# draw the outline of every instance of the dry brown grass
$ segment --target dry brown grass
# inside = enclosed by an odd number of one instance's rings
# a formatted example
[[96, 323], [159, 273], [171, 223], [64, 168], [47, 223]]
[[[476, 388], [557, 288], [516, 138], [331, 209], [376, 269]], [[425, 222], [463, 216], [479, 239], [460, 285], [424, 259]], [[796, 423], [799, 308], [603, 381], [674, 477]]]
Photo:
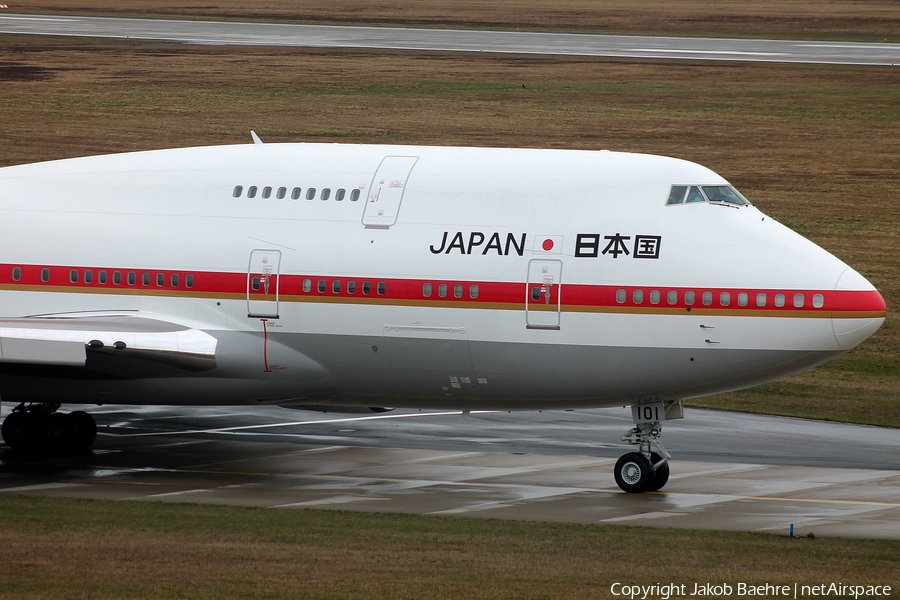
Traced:
[[767, 412], [810, 415], [900, 426], [900, 325], [895, 308], [900, 306], [900, 203], [900, 69], [736, 63], [623, 61], [570, 58], [312, 50], [305, 49], [201, 47], [2, 36], [0, 42], [3, 125], [0, 129], [0, 165], [106, 152], [247, 141], [252, 127], [267, 141], [332, 141], [586, 148], [647, 152], [675, 156], [705, 164], [727, 177], [765, 211], [841, 257], [877, 284], [889, 304], [888, 324], [860, 348], [829, 365], [781, 384], [710, 401], [711, 405], [734, 407], [747, 403]]
[[444, 27], [559, 30], [609, 33], [824, 39], [849, 39], [879, 41], [900, 41], [900, 7], [895, 0], [796, 0], [773, 2], [766, 0], [643, 0], [639, 2], [623, 2], [619, 0], [493, 0], [384, 0], [376, 3], [369, 0], [268, 0], [264, 3], [241, 0], [217, 0], [210, 2], [186, 2], [179, 0], [95, 0], [91, 2], [64, 0], [22, 0], [13, 4], [13, 10], [30, 12], [100, 14], [123, 16], [173, 16], [183, 18], [222, 18], [312, 22]]
[[795, 539], [767, 534], [712, 532], [437, 518], [406, 515], [245, 508], [201, 505], [0, 497], [0, 598], [30, 599], [35, 598], [423, 598], [612, 598], [608, 587], [615, 581], [651, 585], [658, 582], [699, 583], [816, 584], [835, 582], [900, 586], [900, 542], [890, 541], [823, 539]]

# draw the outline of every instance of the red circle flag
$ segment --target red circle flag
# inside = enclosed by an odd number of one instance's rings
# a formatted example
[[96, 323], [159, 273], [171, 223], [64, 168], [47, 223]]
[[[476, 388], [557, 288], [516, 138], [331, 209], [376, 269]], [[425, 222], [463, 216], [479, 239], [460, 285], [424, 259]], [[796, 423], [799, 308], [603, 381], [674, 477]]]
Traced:
[[543, 241], [542, 245], [542, 249], [545, 251], [549, 251], [553, 249], [554, 245], [554, 243], [552, 239], [548, 238]]

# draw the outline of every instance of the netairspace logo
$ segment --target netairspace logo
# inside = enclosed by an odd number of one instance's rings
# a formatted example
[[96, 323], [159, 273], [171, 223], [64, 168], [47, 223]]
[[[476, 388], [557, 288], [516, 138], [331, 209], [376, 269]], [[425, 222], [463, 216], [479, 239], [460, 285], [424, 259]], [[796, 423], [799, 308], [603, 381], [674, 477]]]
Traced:
[[644, 585], [616, 582], [609, 587], [612, 596], [629, 598], [631, 600], [666, 600], [683, 597], [715, 597], [792, 598], [796, 600], [801, 598], [831, 597], [860, 599], [891, 596], [892, 587], [885, 585], [852, 585], [839, 583], [825, 583], [814, 585], [804, 585], [796, 583], [790, 585], [782, 584], [712, 583], [674, 584], [676, 583]]

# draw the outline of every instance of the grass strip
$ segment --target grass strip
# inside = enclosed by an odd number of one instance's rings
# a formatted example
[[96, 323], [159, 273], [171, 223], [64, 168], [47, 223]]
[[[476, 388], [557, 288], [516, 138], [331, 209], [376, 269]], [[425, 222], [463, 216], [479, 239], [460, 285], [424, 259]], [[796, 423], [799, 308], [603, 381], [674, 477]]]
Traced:
[[648, 585], [673, 582], [693, 588], [693, 583], [812, 584], [836, 582], [900, 586], [900, 541], [790, 538], [778, 535], [612, 526], [557, 524], [326, 511], [6, 496], [0, 499], [0, 598], [463, 598], [607, 598], [612, 582]]

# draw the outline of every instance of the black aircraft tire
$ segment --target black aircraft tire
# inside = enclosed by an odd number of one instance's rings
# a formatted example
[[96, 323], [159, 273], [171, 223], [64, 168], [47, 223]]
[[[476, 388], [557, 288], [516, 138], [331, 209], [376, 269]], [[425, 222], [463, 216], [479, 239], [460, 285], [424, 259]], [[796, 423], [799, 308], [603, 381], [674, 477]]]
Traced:
[[32, 441], [32, 437], [34, 426], [31, 418], [25, 412], [13, 412], [4, 419], [2, 426], [2, 438], [7, 445], [12, 448], [20, 448], [27, 445]]
[[89, 414], [83, 411], [75, 411], [69, 414], [72, 419], [74, 427], [74, 433], [72, 442], [75, 447], [79, 449], [87, 449], [92, 445], [96, 438], [97, 431], [95, 419]]
[[[645, 491], [658, 491], [664, 487], [668, 480], [670, 472], [668, 461], [655, 470], [652, 480]], [[662, 459], [662, 456], [657, 453], [653, 452], [651, 454], [651, 460], [654, 465]]]
[[69, 444], [73, 438], [75, 428], [73, 419], [70, 414], [59, 413], [55, 413], [49, 416], [46, 426], [46, 437], [51, 447], [60, 447]]
[[628, 493], [640, 493], [646, 490], [652, 481], [653, 477], [653, 470], [651, 464], [642, 454], [633, 452], [626, 454], [619, 458], [615, 466], [614, 475], [617, 485], [624, 491]]

